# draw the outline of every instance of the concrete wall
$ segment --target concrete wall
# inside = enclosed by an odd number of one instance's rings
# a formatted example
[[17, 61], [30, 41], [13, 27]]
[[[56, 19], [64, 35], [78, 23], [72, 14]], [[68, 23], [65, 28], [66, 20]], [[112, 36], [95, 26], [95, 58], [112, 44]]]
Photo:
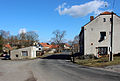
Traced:
[[[24, 48], [13, 50], [11, 52], [10, 58], [13, 59], [20, 59], [31, 58], [35, 58], [36, 56], [36, 52], [37, 48], [33, 46]], [[28, 56], [24, 56], [22, 55], [22, 51], [27, 51], [28, 52]], [[18, 57], [17, 58], [17, 56], [18, 56]]]

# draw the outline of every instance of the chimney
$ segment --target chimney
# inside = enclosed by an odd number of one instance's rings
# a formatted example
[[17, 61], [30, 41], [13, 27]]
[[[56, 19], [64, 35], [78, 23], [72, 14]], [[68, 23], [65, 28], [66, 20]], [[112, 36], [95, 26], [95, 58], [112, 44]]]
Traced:
[[90, 16], [90, 21], [94, 20], [94, 16]]

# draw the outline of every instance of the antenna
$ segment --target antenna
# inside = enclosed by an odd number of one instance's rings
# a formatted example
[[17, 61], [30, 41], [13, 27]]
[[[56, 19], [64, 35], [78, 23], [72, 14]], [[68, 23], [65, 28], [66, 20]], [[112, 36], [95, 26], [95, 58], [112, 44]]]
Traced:
[[107, 7], [108, 6], [106, 2], [108, 1], [105, 0], [104, 6]]
[[105, 7], [107, 7], [107, 3], [105, 3]]

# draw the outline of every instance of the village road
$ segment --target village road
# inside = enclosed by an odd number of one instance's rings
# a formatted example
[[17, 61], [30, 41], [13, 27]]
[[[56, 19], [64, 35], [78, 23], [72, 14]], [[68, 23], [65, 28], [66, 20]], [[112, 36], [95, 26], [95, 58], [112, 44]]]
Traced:
[[[62, 57], [59, 53], [59, 55], [48, 56], [48, 57], [41, 59], [30, 60], [18, 61], [14, 61], [0, 60], [0, 81], [120, 81], [120, 74], [118, 73], [110, 72], [96, 69], [83, 66], [82, 66], [75, 64], [72, 63], [68, 60], [67, 55], [62, 55]], [[62, 58], [65, 57], [64, 59]]]

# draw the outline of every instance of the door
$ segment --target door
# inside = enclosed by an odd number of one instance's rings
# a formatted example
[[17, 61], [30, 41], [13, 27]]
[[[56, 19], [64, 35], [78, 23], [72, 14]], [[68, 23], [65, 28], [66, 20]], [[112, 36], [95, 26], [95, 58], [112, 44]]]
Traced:
[[42, 55], [41, 51], [36, 51], [36, 56], [41, 56]]

